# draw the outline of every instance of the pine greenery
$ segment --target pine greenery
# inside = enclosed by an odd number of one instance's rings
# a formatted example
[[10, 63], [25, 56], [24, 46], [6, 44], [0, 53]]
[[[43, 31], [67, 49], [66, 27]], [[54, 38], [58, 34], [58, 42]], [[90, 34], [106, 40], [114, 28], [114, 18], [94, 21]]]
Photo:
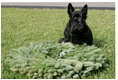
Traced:
[[28, 46], [26, 47], [24, 46], [17, 49], [14, 49], [10, 51], [8, 56], [7, 57], [6, 61], [10, 67], [10, 70], [17, 72], [21, 74], [27, 75], [29, 78], [40, 79], [77, 79], [81, 78], [83, 76], [87, 76], [91, 74], [91, 72], [93, 72], [100, 69], [101, 68], [106, 68], [108, 65], [108, 61], [103, 54], [104, 54], [101, 49], [96, 47], [95, 45], [89, 46], [86, 45], [86, 44], [79, 46], [81, 45], [74, 45], [70, 43], [62, 43], [60, 44], [53, 41], [49, 41], [49, 42], [36, 43], [32, 43]]

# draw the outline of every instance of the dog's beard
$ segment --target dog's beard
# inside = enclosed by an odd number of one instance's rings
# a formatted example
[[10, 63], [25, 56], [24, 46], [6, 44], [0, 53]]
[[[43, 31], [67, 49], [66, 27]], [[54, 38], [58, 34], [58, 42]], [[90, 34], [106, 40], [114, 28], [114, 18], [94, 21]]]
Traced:
[[82, 24], [78, 23], [74, 24], [72, 24], [71, 29], [71, 31], [72, 33], [81, 32], [84, 30], [84, 26]]

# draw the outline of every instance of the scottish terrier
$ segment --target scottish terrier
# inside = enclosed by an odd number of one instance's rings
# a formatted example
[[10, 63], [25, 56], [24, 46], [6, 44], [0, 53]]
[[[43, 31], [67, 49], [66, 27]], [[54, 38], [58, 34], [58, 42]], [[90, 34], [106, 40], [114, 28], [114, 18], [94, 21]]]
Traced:
[[74, 44], [79, 44], [80, 45], [84, 43], [86, 43], [88, 45], [92, 45], [93, 40], [93, 36], [91, 31], [89, 27], [86, 22], [88, 8], [87, 4], [85, 5], [84, 6], [80, 11], [75, 11], [75, 10], [70, 2], [68, 5], [67, 13], [68, 11], [69, 16], [69, 20], [64, 31], [64, 37], [62, 38], [60, 38], [59, 43], [64, 42], [70, 42]]

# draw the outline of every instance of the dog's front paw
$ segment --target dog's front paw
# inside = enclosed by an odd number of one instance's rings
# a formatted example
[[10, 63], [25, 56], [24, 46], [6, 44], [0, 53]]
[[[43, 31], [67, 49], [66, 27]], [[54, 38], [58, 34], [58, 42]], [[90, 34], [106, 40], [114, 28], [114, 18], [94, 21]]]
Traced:
[[60, 43], [64, 42], [64, 38], [60, 38], [58, 42], [59, 43]]

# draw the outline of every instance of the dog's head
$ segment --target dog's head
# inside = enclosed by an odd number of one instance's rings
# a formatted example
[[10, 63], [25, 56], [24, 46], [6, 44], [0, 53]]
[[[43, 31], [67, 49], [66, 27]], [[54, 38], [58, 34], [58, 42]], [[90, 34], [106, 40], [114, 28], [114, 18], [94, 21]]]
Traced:
[[70, 2], [68, 5], [67, 13], [68, 12], [70, 18], [70, 22], [69, 22], [73, 29], [75, 30], [79, 30], [80, 32], [85, 28], [84, 24], [87, 22], [85, 22], [87, 17], [87, 12], [88, 8], [87, 4], [85, 5], [84, 6], [80, 11], [75, 11], [75, 10]]

